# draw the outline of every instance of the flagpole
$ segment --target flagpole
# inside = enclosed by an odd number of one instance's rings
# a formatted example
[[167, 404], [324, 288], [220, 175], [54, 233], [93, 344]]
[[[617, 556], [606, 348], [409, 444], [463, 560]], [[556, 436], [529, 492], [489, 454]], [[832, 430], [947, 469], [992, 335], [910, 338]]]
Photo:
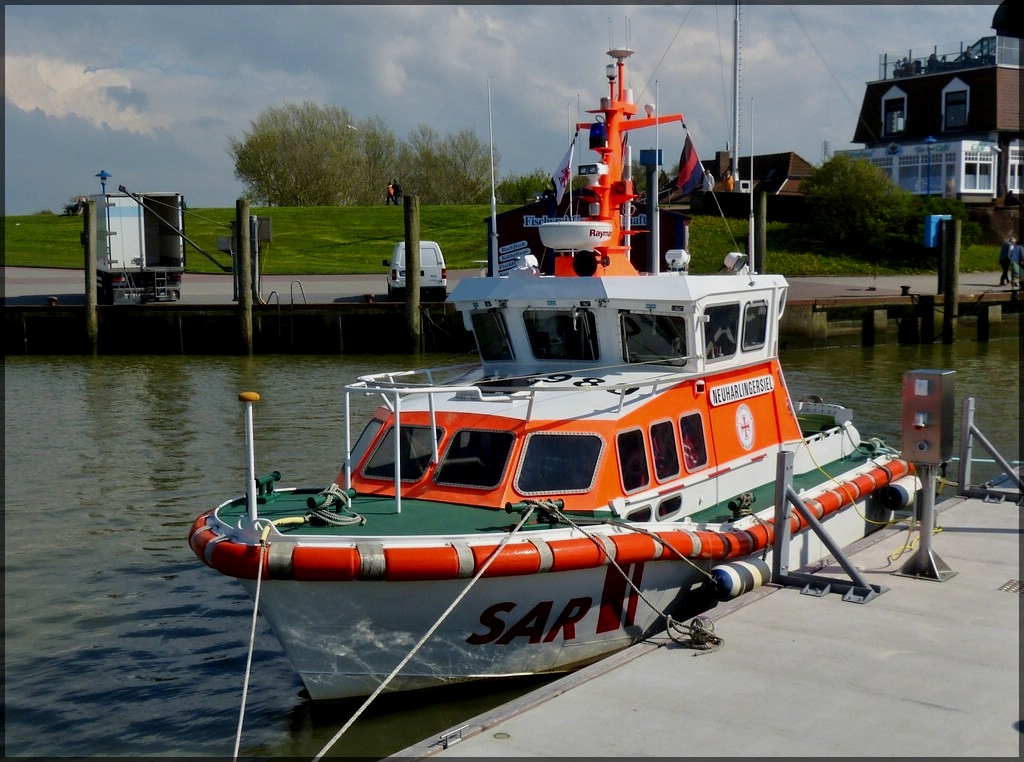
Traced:
[[[651, 244], [648, 248], [650, 261], [649, 266], [652, 274], [657, 275], [660, 271], [660, 214], [659, 210], [660, 180], [660, 139], [659, 122], [655, 121], [655, 158], [652, 188], [648, 191], [653, 193], [653, 202], [650, 206], [652, 217], [648, 222], [648, 227]], [[659, 116], [659, 82], [655, 80], [655, 102], [654, 114]]]
[[491, 190], [490, 204], [491, 216], [491, 232], [488, 256], [489, 264], [488, 275], [497, 276], [497, 251], [498, 237], [497, 230], [495, 184], [494, 169], [493, 128], [491, 110], [491, 99], [490, 82], [488, 77], [487, 83], [488, 111], [490, 149], [490, 168]]

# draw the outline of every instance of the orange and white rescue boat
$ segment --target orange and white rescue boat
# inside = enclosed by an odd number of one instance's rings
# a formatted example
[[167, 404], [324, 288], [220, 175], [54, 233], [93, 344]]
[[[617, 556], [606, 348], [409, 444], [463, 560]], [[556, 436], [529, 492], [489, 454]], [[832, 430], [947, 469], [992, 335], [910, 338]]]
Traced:
[[[754, 273], [742, 256], [730, 255], [719, 275], [690, 275], [685, 250], [670, 252], [665, 273], [641, 273], [632, 264], [623, 218], [636, 194], [624, 172], [622, 143], [628, 131], [680, 121], [681, 114], [640, 118], [625, 85], [627, 50], [610, 50], [609, 91], [588, 128], [598, 159], [589, 190], [589, 215], [544, 224], [540, 233], [554, 259], [553, 275], [542, 275], [528, 258], [507, 275], [462, 280], [450, 295], [476, 339], [480, 362], [469, 365], [363, 376], [345, 387], [344, 462], [327, 488], [280, 488], [278, 473], [255, 476], [251, 408], [258, 395], [244, 392], [251, 477], [247, 491], [196, 518], [189, 545], [208, 566], [241, 580], [263, 612], [313, 700], [370, 695], [387, 679], [387, 690], [410, 690], [475, 679], [566, 671], [594, 661], [665, 628], [668, 621], [694, 615], [768, 580], [772, 555], [783, 555], [785, 568], [809, 565], [831, 555], [818, 527], [840, 548], [862, 537], [892, 514], [877, 493], [913, 469], [878, 440], [862, 441], [849, 408], [819, 401], [792, 403], [778, 359], [778, 325], [786, 303], [787, 283], [781, 275]], [[382, 403], [358, 437], [351, 436], [350, 405], [353, 395], [377, 395]], [[815, 520], [775, 509], [783, 478]], [[774, 551], [780, 515], [785, 543]]]

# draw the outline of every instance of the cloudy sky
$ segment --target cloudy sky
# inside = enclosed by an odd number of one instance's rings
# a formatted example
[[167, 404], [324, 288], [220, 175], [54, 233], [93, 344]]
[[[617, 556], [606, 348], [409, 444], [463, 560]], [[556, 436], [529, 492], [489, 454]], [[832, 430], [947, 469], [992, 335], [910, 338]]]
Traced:
[[[632, 47], [629, 81], [637, 103], [656, 103], [660, 113], [682, 113], [699, 157], [710, 158], [732, 138], [732, 56], [735, 3], [654, 4], [488, 5], [5, 5], [5, 216], [60, 210], [74, 195], [99, 193], [98, 171], [110, 172], [109, 191], [122, 184], [137, 192], [178, 191], [191, 207], [232, 207], [241, 190], [227, 148], [229, 138], [241, 138], [261, 111], [289, 102], [341, 106], [359, 120], [380, 116], [402, 140], [421, 123], [443, 135], [470, 128], [486, 143], [491, 127], [499, 158], [498, 177], [556, 168], [568, 145], [570, 120], [584, 121], [608, 88], [603, 74], [609, 47]], [[849, 148], [866, 82], [879, 78], [879, 54], [949, 48], [988, 35], [997, 3], [962, 5], [935, 3], [852, 5], [743, 3], [741, 13], [740, 153], [795, 152], [818, 165], [826, 140], [831, 151]], [[677, 161], [685, 135], [678, 126], [645, 133], [650, 148], [657, 139], [669, 167]]]

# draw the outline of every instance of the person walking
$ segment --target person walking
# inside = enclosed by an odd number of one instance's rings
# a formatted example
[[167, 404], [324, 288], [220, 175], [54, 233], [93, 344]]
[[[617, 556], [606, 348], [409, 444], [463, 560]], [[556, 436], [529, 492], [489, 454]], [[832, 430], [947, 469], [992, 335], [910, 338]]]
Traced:
[[999, 263], [1001, 267], [1001, 276], [999, 284], [1001, 286], [1006, 285], [1010, 282], [1009, 277], [1010, 265], [1011, 261], [1010, 252], [1016, 245], [1016, 239], [1011, 235], [1001, 247], [999, 253]]
[[397, 202], [395, 196], [395, 189], [393, 183], [389, 183], [386, 192], [386, 196], [385, 207], [393, 203], [397, 206]]
[[1021, 277], [1024, 272], [1024, 247], [1019, 243], [1014, 243], [1009, 252], [1010, 268], [1010, 284], [1012, 289], [1016, 290], [1019, 286]]

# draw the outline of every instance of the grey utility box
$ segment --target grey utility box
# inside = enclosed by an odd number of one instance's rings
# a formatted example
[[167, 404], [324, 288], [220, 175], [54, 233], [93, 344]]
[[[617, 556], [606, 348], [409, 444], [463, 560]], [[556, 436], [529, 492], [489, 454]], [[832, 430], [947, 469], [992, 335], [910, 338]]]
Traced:
[[952, 459], [953, 451], [954, 399], [955, 393], [955, 371], [943, 370], [915, 370], [904, 373], [902, 404], [902, 425], [903, 457], [914, 463], [928, 465], [939, 465]]

